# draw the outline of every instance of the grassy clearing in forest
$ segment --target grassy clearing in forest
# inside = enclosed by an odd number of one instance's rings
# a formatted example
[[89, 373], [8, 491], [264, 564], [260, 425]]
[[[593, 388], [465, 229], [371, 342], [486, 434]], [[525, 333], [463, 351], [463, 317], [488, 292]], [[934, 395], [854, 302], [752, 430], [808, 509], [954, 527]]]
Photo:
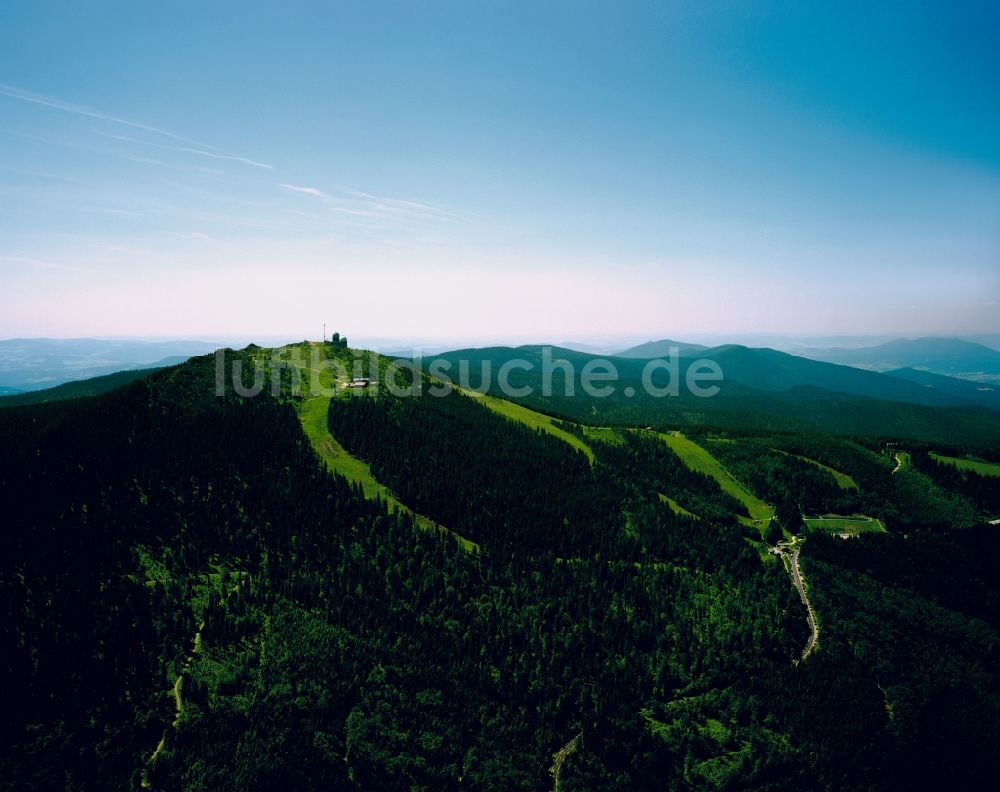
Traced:
[[723, 465], [704, 448], [677, 432], [671, 433], [656, 433], [684, 462], [690, 469], [710, 476], [718, 482], [721, 488], [746, 506], [753, 521], [769, 521], [774, 515], [774, 509], [754, 495], [728, 472]]
[[[369, 465], [347, 452], [329, 432], [327, 418], [331, 396], [322, 395], [309, 397], [295, 405], [300, 423], [313, 448], [330, 470], [342, 476], [351, 482], [360, 485], [366, 498], [371, 500], [378, 499], [385, 501], [391, 511], [400, 511], [411, 514], [418, 525], [425, 529], [447, 530], [429, 518], [414, 512], [396, 498], [392, 492], [372, 475]], [[467, 550], [478, 550], [478, 545], [470, 540], [452, 533]], [[328, 371], [319, 374], [322, 386], [331, 387], [336, 385]], [[308, 373], [300, 369], [304, 378]]]
[[1000, 464], [986, 462], [979, 460], [964, 458], [958, 458], [930, 452], [930, 457], [936, 461], [943, 463], [952, 465], [960, 469], [966, 470], [970, 470], [981, 475], [1000, 476]]
[[495, 412], [532, 428], [541, 430], [562, 440], [586, 455], [592, 465], [595, 459], [593, 451], [582, 439], [556, 426], [552, 417], [535, 411], [516, 403], [495, 397], [463, 389], [458, 389], [462, 394], [476, 399]]

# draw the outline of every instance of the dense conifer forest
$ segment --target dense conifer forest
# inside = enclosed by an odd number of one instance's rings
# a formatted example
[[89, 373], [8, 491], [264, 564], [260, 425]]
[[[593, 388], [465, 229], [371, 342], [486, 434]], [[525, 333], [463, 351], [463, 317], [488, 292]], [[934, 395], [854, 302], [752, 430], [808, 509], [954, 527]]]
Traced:
[[[684, 429], [757, 498], [807, 514], [864, 514], [886, 529], [845, 538], [807, 526], [799, 557], [820, 628], [817, 651], [801, 659], [810, 629], [790, 576], [742, 501], [638, 424], [603, 430], [570, 421], [560, 424], [591, 452], [499, 414], [466, 395], [395, 397], [383, 385], [331, 399], [327, 425], [333, 437], [411, 509], [448, 529], [429, 531], [324, 467], [302, 429], [291, 393], [216, 397], [214, 360], [205, 356], [102, 395], [0, 410], [5, 543], [0, 566], [7, 736], [0, 758], [0, 786], [13, 790], [550, 790], [845, 790], [988, 787], [1000, 756], [1000, 538], [996, 530], [999, 480], [934, 461], [929, 444], [911, 443], [903, 470], [883, 440], [804, 433], [764, 421], [747, 431], [717, 425]], [[475, 541], [479, 550], [466, 550], [453, 534]]]

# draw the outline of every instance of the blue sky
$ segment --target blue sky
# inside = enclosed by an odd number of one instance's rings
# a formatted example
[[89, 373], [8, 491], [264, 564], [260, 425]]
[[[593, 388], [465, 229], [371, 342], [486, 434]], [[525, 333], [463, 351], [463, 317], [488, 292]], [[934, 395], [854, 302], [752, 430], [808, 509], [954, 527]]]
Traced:
[[489, 2], [89, 3], [7, 0], [0, 19], [0, 336], [315, 334], [322, 322], [356, 336], [535, 341], [620, 334], [650, 337], [737, 333], [950, 334], [1000, 331], [1000, 11], [995, 3], [934, 4], [680, 3]]

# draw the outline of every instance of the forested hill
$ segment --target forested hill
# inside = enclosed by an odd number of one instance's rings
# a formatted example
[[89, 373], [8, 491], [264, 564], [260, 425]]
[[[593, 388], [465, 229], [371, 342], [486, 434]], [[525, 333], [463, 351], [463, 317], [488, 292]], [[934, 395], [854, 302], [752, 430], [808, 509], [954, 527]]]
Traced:
[[[528, 426], [462, 394], [395, 397], [381, 384], [324, 396], [293, 393], [289, 375], [277, 394], [215, 396], [215, 360], [205, 356], [99, 396], [0, 410], [0, 496], [7, 507], [0, 579], [8, 735], [0, 755], [0, 788], [110, 790], [449, 790], [910, 789], [929, 784], [983, 789], [995, 773], [1000, 737], [998, 534], [976, 518], [996, 505], [988, 460], [970, 461], [965, 449], [915, 446], [904, 452], [873, 442], [790, 433], [720, 436], [715, 428], [687, 438], [630, 427]], [[818, 649], [800, 662], [811, 629], [781, 559], [768, 552], [761, 535], [791, 536], [755, 513], [771, 504], [801, 537], [801, 564], [822, 629]], [[323, 467], [316, 445], [343, 470], [363, 472], [449, 531], [426, 530]], [[881, 530], [847, 540], [825, 536], [824, 519], [796, 523], [802, 508], [867, 510]], [[328, 435], [306, 437], [301, 418], [326, 399]], [[250, 347], [228, 359], [259, 359], [264, 351]], [[349, 359], [350, 351], [322, 347], [322, 355]], [[452, 534], [474, 539], [480, 549], [470, 552]]]
[[50, 388], [8, 395], [0, 396], [0, 408], [19, 406], [87, 397], [106, 393], [121, 387], [131, 382], [148, 376], [158, 369], [150, 368], [148, 369], [132, 369], [82, 380], [70, 382]]

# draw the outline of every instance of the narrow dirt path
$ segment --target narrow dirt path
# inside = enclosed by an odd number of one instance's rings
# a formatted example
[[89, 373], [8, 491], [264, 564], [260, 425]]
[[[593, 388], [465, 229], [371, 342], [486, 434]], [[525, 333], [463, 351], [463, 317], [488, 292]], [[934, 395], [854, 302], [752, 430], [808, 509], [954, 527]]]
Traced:
[[201, 633], [206, 623], [202, 621], [193, 639], [194, 647], [191, 654], [187, 655], [172, 689], [175, 702], [175, 709], [176, 715], [170, 726], [164, 732], [154, 751], [148, 759], [142, 774], [141, 786], [145, 789], [151, 789], [152, 785], [148, 775], [148, 769], [154, 763], [165, 746], [169, 729], [176, 729], [183, 713], [182, 689], [184, 678], [188, 674], [194, 658], [200, 647]]
[[583, 734], [581, 731], [575, 736], [555, 754], [553, 764], [549, 771], [554, 780], [554, 792], [559, 792], [561, 783], [561, 772], [563, 764], [569, 755], [573, 753], [577, 748], [582, 740]]
[[[176, 715], [170, 726], [165, 729], [161, 738], [142, 771], [141, 785], [142, 789], [152, 789], [152, 783], [149, 778], [149, 770], [164, 748], [169, 731], [178, 727], [184, 708], [182, 693], [184, 679], [189, 673], [196, 655], [200, 652], [202, 633], [207, 623], [202, 619], [192, 640], [192, 651], [186, 656], [172, 689], [175, 705]], [[240, 580], [228, 593], [223, 602], [231, 596], [242, 586], [247, 574], [242, 571]]]

